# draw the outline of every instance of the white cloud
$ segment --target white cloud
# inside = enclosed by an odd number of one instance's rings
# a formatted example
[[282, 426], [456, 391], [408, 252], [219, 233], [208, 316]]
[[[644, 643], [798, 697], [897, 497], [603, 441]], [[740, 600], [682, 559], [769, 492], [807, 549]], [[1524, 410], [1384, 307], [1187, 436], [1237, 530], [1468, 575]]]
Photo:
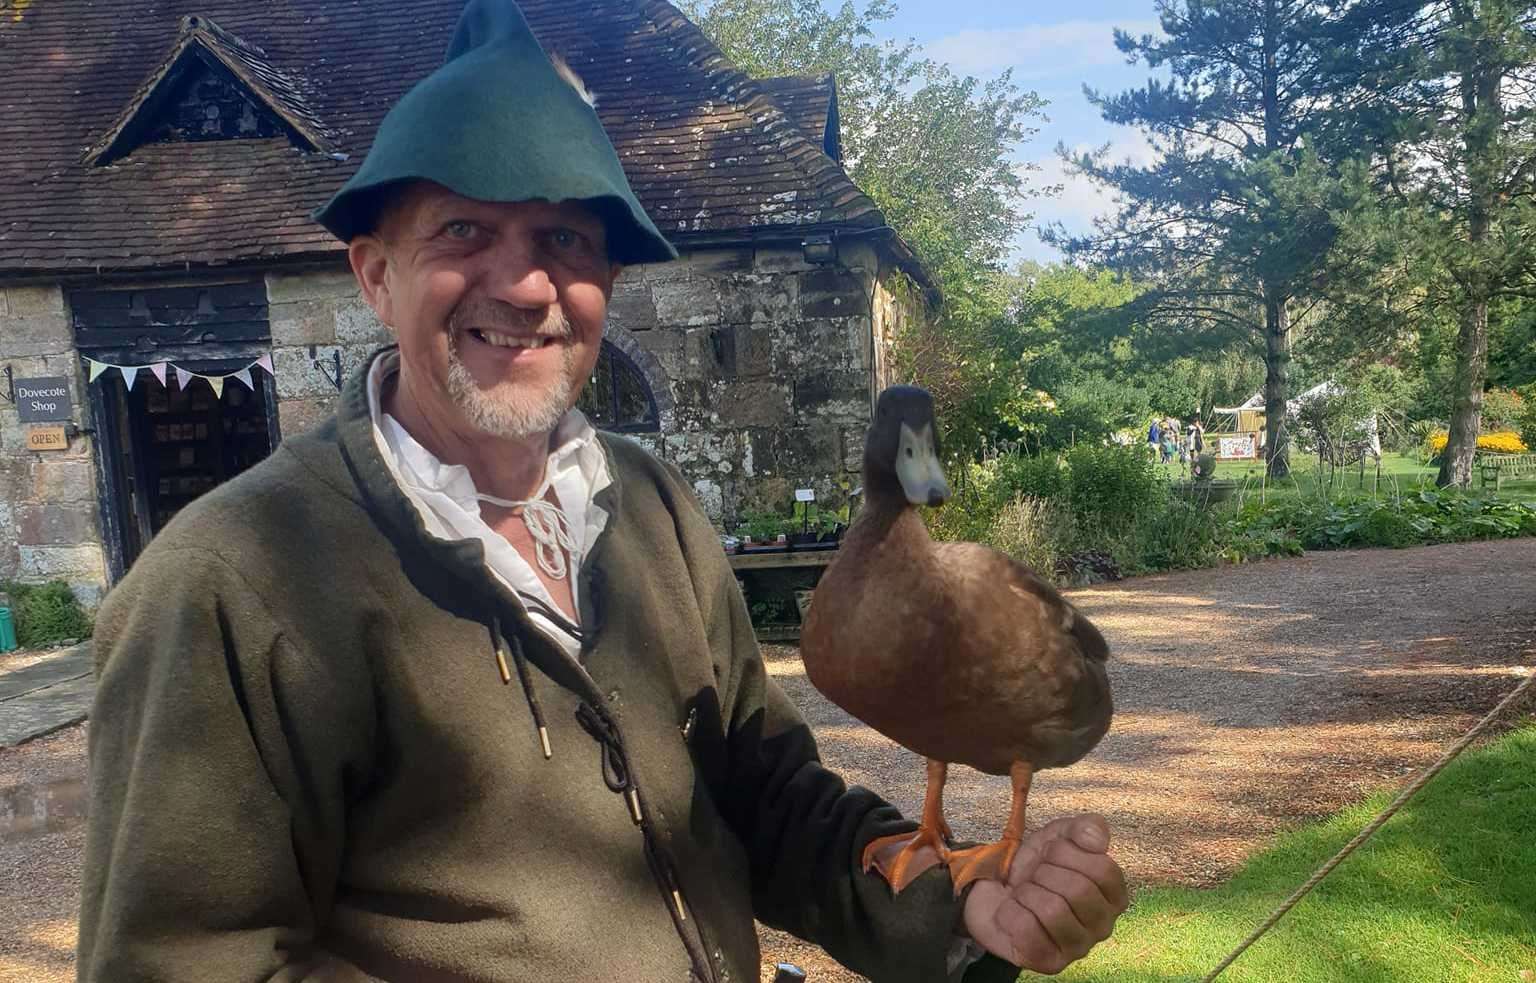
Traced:
[[[1060, 222], [1070, 234], [1085, 234], [1092, 231], [1094, 219], [1114, 214], [1118, 210], [1113, 191], [1080, 175], [1071, 173], [1058, 155], [1052, 153], [1032, 162], [1038, 169], [1031, 172], [1028, 179], [1036, 187], [1061, 186], [1061, 192], [1053, 197], [1036, 199], [1031, 202], [1035, 226], [1042, 227]], [[1140, 131], [1127, 130], [1109, 143], [1109, 159], [1116, 163], [1126, 161], [1145, 167], [1156, 159], [1156, 153]], [[1040, 241], [1031, 230], [1015, 246], [1018, 256], [1039, 259], [1057, 258], [1055, 251]], [[1070, 147], [1074, 155], [1097, 150], [1102, 144], [1089, 145], [1085, 143]]]
[[1072, 21], [989, 30], [969, 29], [940, 39], [926, 46], [926, 54], [936, 60], [947, 63], [960, 73], [983, 76], [1012, 67], [1019, 78], [1043, 77], [1064, 69], [1109, 65], [1122, 62], [1125, 56], [1113, 45], [1113, 30], [1118, 27], [1136, 36], [1159, 33], [1158, 21], [1106, 21]]

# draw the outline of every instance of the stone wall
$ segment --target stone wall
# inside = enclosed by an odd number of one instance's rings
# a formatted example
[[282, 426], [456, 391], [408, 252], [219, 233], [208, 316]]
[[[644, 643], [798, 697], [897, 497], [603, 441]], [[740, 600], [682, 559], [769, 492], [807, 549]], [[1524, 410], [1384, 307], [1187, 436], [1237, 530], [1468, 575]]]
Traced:
[[873, 396], [895, 382], [902, 381], [894, 361], [897, 339], [905, 332], [917, 326], [927, 315], [921, 293], [907, 276], [898, 270], [887, 269], [878, 279], [875, 289], [872, 322], [873, 370], [871, 380]]
[[[860, 457], [871, 404], [875, 349], [871, 328], [871, 295], [877, 288], [878, 257], [867, 247], [845, 247], [836, 264], [815, 265], [805, 261], [802, 249], [727, 249], [691, 253], [672, 263], [628, 268], [620, 275], [609, 309], [608, 339], [639, 365], [657, 398], [662, 433], [637, 438], [683, 471], [715, 521], [732, 524], [745, 510], [788, 510], [796, 487], [815, 487], [819, 500], [839, 505], [859, 482]], [[344, 374], [353, 372], [374, 349], [394, 340], [363, 300], [350, 270], [338, 268], [266, 275], [282, 432], [288, 437], [309, 428], [334, 409], [336, 390], [311, 362], [310, 344], [329, 368], [331, 351], [340, 350]]]
[[[836, 264], [809, 264], [799, 248], [724, 249], [693, 253], [674, 263], [625, 270], [610, 305], [609, 338], [641, 368], [657, 397], [662, 432], [638, 438], [688, 477], [713, 519], [730, 527], [748, 510], [789, 511], [795, 488], [815, 487], [819, 501], [836, 507], [859, 482], [861, 450], [873, 396], [889, 375], [888, 346], [900, 324], [921, 312], [896, 282], [882, 273], [872, 248], [844, 246]], [[15, 405], [0, 401], [0, 579], [68, 580], [86, 601], [94, 601], [107, 581], [92, 438], [77, 434], [65, 452], [28, 452]], [[302, 272], [272, 272], [265, 276], [282, 434], [300, 434], [332, 412], [339, 392], [310, 358], [310, 346], [328, 369], [333, 350], [341, 352], [343, 374], [354, 372], [372, 351], [394, 339], [363, 301], [351, 272], [341, 265]], [[85, 385], [61, 288], [55, 285], [0, 288], [0, 365], [9, 364], [17, 378], [53, 375], [69, 378], [76, 426], [88, 427]]]
[[344, 263], [337, 267], [301, 272], [272, 272], [266, 276], [275, 379], [279, 400], [279, 426], [284, 437], [298, 435], [324, 420], [334, 409], [339, 392], [310, 356], [310, 345], [326, 371], [333, 370], [332, 353], [340, 351], [342, 379], [355, 372], [374, 350], [393, 341], [392, 331], [382, 325], [364, 300], [351, 270]]
[[[0, 401], [0, 580], [45, 581], [64, 578], [87, 604], [94, 604], [106, 584], [106, 564], [102, 541], [92, 441], [88, 435], [74, 435], [66, 451], [28, 451], [25, 442], [30, 425], [20, 423], [16, 404]], [[15, 378], [62, 376], [69, 381], [75, 427], [88, 427], [85, 381], [75, 349], [62, 289], [56, 285], [0, 288], [0, 366], [9, 365]]]
[[610, 335], [624, 335], [651, 354], [664, 377], [651, 379], [652, 387], [668, 386], [672, 407], [662, 418], [662, 434], [644, 441], [687, 475], [712, 519], [731, 527], [747, 510], [789, 511], [795, 488], [815, 487], [819, 502], [839, 505], [858, 482], [863, 439], [870, 415], [870, 376], [872, 368], [871, 297], [877, 266], [873, 250], [846, 247], [836, 264], [816, 265], [806, 261], [801, 248], [747, 248], [690, 253], [677, 262], [625, 270], [616, 288], [610, 308]]

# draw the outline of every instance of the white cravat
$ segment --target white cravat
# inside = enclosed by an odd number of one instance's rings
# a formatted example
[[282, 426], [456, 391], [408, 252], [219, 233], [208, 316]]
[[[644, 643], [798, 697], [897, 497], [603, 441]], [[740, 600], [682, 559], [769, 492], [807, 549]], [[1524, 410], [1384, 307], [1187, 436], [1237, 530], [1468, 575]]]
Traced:
[[[533, 623], [574, 658], [578, 656], [581, 644], [539, 608], [542, 603], [551, 613], [561, 610], [528, 561], [481, 517], [481, 500], [504, 507], [520, 507], [537, 546], [536, 561], [551, 578], [568, 577], [573, 604], [579, 604], [578, 579], [582, 563], [608, 521], [609, 514], [594, 502], [594, 496], [612, 482], [605, 455], [588, 420], [575, 408], [561, 418], [552, 436], [544, 480], [537, 494], [520, 503], [478, 493], [467, 467], [442, 463], [382, 407], [381, 394], [384, 381], [398, 370], [398, 352], [377, 358], [368, 377], [368, 394], [375, 441], [396, 482], [416, 510], [429, 534], [443, 540], [477, 539], [482, 543], [487, 569], [520, 600]], [[541, 603], [528, 604], [519, 595], [529, 595]], [[558, 504], [546, 501], [551, 490]]]

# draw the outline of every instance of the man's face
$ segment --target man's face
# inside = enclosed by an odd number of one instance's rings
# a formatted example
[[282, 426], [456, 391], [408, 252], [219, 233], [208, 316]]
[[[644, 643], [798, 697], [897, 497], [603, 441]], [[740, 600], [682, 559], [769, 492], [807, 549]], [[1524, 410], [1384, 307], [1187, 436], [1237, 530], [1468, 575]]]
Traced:
[[396, 331], [401, 353], [402, 380], [429, 419], [468, 438], [480, 435], [519, 439], [550, 431], [573, 403], [599, 356], [607, 303], [619, 267], [609, 264], [602, 221], [584, 206], [568, 202], [489, 203], [461, 197], [437, 185], [423, 182], [406, 189], [373, 235], [356, 237], [348, 252], [373, 310]]

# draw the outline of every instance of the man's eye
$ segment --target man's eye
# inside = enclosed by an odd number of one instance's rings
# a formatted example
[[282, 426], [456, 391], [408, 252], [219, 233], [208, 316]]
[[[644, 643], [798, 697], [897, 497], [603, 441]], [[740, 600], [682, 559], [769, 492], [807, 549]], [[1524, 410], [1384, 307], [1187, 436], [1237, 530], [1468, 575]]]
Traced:
[[472, 237], [475, 232], [475, 225], [469, 221], [455, 220], [446, 224], [443, 231], [449, 238], [458, 239], [466, 239]]
[[559, 228], [552, 231], [549, 237], [551, 244], [558, 252], [579, 252], [585, 250], [586, 242], [586, 237], [572, 229], [566, 228]]

